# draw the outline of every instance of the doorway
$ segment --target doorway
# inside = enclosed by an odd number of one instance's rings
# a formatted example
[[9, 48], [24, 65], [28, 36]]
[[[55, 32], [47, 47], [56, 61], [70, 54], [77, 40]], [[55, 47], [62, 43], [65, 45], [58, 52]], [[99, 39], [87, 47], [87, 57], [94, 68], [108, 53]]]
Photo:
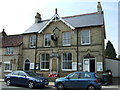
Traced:
[[30, 68], [30, 61], [28, 60], [25, 61], [25, 66], [24, 70], [29, 70]]
[[90, 59], [92, 58], [87, 58], [89, 59], [84, 59], [83, 62], [83, 71], [91, 72], [95, 72], [95, 59], [94, 58]]
[[89, 63], [90, 61], [90, 72], [95, 72], [95, 59], [90, 59]]

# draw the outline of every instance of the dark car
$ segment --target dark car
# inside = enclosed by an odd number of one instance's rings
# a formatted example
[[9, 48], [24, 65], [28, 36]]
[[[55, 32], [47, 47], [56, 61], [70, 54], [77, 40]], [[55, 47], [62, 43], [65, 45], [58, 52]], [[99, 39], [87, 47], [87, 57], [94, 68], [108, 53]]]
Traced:
[[62, 90], [66, 88], [69, 88], [78, 89], [78, 88], [90, 90], [101, 90], [101, 83], [100, 83], [98, 78], [96, 74], [92, 72], [74, 72], [65, 77], [56, 79], [55, 82], [55, 88], [56, 86], [58, 90]]
[[40, 87], [44, 87], [44, 86], [49, 84], [49, 81], [45, 78], [43, 77], [39, 77], [36, 73], [29, 71], [13, 71], [15, 72], [11, 72], [10, 74], [5, 75], [5, 79], [6, 85], [10, 86], [11, 85], [17, 85], [28, 86], [29, 88]]

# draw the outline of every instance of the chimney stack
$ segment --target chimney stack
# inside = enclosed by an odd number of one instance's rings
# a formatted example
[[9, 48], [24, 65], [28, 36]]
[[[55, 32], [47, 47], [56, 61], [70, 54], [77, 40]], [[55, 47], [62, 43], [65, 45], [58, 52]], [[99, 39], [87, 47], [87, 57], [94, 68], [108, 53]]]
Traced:
[[40, 15], [37, 11], [35, 18], [35, 23], [39, 23], [41, 20], [41, 13]]
[[98, 1], [97, 10], [97, 11], [101, 13], [102, 11], [102, 7], [100, 1]]

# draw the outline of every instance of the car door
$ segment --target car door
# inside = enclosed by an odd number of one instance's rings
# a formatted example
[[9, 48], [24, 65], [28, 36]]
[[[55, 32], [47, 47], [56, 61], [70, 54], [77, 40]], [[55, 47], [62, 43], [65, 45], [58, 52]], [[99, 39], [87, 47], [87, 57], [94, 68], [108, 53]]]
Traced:
[[12, 84], [18, 84], [18, 74], [19, 72], [18, 71], [14, 71], [11, 76], [10, 79], [11, 77]]
[[90, 80], [91, 77], [90, 74], [86, 73], [88, 72], [83, 72], [82, 74], [81, 72], [81, 77], [79, 78], [78, 83], [80, 85], [79, 88], [87, 88], [87, 87], [90, 83], [91, 78]]
[[19, 85], [27, 85], [27, 81], [28, 81], [27, 77], [25, 73], [21, 71], [20, 73], [19, 71], [18, 77], [18, 81]]
[[65, 83], [66, 87], [71, 88], [77, 88], [78, 86], [78, 82], [77, 82], [79, 74], [78, 76], [78, 73], [72, 73], [71, 75], [67, 77]]

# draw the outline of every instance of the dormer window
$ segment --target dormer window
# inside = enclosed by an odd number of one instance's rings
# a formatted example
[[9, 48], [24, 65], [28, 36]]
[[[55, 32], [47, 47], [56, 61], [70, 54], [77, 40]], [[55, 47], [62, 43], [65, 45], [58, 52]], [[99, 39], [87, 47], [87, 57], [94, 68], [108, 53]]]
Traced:
[[30, 35], [30, 40], [29, 47], [31, 48], [35, 48], [36, 46], [36, 35], [32, 35], [31, 37]]

